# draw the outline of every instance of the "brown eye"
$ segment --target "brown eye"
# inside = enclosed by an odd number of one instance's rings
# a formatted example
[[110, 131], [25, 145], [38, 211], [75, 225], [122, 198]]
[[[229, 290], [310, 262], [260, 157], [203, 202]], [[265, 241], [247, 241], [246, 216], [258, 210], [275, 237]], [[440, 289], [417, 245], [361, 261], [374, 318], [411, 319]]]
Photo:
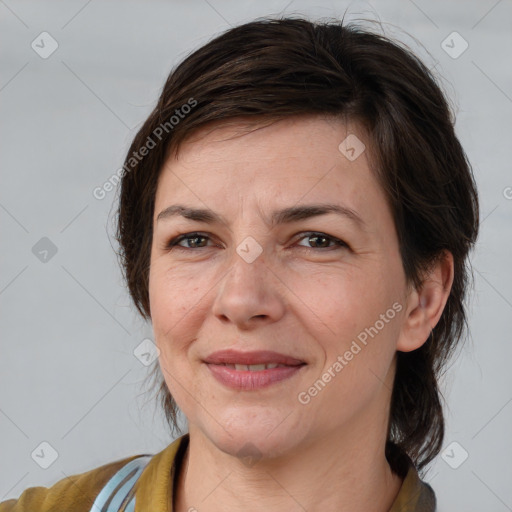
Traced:
[[[201, 245], [205, 240], [209, 240], [211, 238], [206, 235], [202, 233], [187, 233], [176, 237], [168, 242], [167, 246], [168, 250], [174, 247], [187, 250], [187, 249], [202, 248], [207, 246]], [[179, 245], [182, 241], [186, 241], [189, 246], [188, 247]]]
[[305, 247], [311, 249], [331, 249], [333, 246], [328, 245], [332, 242], [334, 246], [343, 247], [349, 247], [346, 243], [336, 238], [323, 233], [311, 232], [300, 238], [300, 240], [307, 240], [308, 243], [312, 243], [314, 247]]

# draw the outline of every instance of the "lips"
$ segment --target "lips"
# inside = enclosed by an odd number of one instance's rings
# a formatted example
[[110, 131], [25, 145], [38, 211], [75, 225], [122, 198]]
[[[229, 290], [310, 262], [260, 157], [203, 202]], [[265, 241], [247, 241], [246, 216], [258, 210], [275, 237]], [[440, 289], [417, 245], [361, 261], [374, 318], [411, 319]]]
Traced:
[[243, 352], [230, 349], [218, 351], [211, 354], [203, 361], [208, 364], [225, 365], [239, 365], [243, 366], [256, 365], [270, 365], [293, 366], [299, 366], [306, 364], [305, 361], [272, 351], [259, 351]]
[[230, 349], [211, 353], [204, 361], [206, 367], [212, 376], [225, 387], [233, 389], [238, 392], [243, 391], [254, 392], [286, 381], [302, 374], [307, 363], [297, 358], [271, 351], [263, 351], [243, 352]]

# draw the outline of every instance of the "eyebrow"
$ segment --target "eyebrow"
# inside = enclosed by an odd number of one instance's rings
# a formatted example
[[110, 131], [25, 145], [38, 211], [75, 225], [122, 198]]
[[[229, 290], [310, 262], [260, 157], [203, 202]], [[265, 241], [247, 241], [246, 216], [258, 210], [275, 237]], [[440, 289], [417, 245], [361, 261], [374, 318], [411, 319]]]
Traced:
[[[335, 204], [312, 204], [308, 205], [288, 207], [280, 210], [274, 211], [271, 216], [270, 226], [273, 227], [280, 224], [287, 224], [318, 216], [334, 213], [349, 219], [362, 228], [366, 225], [360, 215], [353, 210], [347, 207]], [[180, 216], [193, 221], [211, 224], [215, 223], [228, 225], [225, 219], [220, 215], [209, 209], [199, 209], [177, 204], [169, 206], [160, 212], [157, 217], [157, 222], [161, 220], [169, 219], [173, 217]]]

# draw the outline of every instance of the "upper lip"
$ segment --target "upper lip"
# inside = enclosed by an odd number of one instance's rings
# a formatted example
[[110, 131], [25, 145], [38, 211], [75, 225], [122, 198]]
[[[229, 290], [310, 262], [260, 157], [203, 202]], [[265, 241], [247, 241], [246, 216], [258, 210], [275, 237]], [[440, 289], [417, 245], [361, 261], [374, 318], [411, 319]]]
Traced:
[[227, 349], [212, 353], [203, 361], [210, 364], [240, 364], [244, 365], [267, 364], [281, 364], [291, 366], [296, 366], [304, 364], [306, 363], [304, 361], [282, 354], [272, 351], [260, 351], [242, 352], [231, 349]]

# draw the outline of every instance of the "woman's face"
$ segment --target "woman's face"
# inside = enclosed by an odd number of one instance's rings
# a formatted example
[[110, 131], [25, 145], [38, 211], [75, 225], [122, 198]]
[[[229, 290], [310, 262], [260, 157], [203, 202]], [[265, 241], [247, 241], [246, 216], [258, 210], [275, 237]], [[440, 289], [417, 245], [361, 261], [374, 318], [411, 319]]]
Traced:
[[[393, 220], [383, 192], [369, 168], [368, 149], [357, 155], [369, 143], [356, 126], [314, 117], [290, 119], [241, 135], [240, 125], [219, 125], [218, 129], [203, 129], [182, 145], [178, 159], [171, 155], [162, 170], [156, 194], [149, 285], [151, 317], [162, 370], [168, 388], [188, 420], [190, 431], [199, 431], [224, 452], [236, 454], [249, 442], [264, 456], [274, 456], [329, 435], [365, 436], [368, 428], [381, 428], [384, 440], [394, 372], [394, 357], [406, 314], [407, 289]], [[227, 349], [240, 352], [273, 351], [303, 364], [256, 371], [257, 377], [244, 370], [204, 362], [216, 352]], [[277, 211], [326, 205], [352, 210], [353, 215], [331, 212], [313, 215], [278, 216]], [[216, 220], [186, 218], [179, 213], [157, 216], [177, 204], [190, 209], [210, 210]], [[169, 248], [170, 241], [185, 233], [197, 233]], [[218, 377], [226, 374], [231, 384]]]

